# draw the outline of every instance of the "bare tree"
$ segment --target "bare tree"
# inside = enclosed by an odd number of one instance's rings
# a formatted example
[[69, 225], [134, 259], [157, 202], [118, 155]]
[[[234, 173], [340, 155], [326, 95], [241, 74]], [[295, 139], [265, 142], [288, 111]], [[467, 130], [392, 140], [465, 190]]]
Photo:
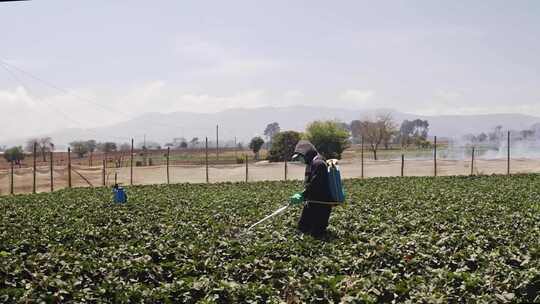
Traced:
[[389, 145], [391, 142], [394, 136], [398, 133], [397, 130], [397, 125], [394, 121], [392, 117], [391, 113], [384, 113], [386, 114], [382, 114], [378, 115], [377, 120], [380, 124], [381, 131], [382, 137], [382, 142], [386, 150], [388, 150], [389, 149]]
[[377, 152], [382, 144], [387, 148], [388, 148], [393, 136], [396, 134], [396, 125], [392, 118], [391, 113], [379, 114], [375, 119], [366, 119], [362, 121], [356, 120], [351, 123], [351, 132], [354, 138], [363, 137], [364, 141], [369, 145], [369, 149], [373, 152], [374, 159], [377, 160]]
[[47, 153], [51, 151], [54, 146], [50, 137], [44, 137], [40, 138], [34, 138], [30, 139], [26, 142], [25, 151], [33, 153], [34, 145], [35, 144], [38, 151], [42, 158], [42, 161], [45, 162]]

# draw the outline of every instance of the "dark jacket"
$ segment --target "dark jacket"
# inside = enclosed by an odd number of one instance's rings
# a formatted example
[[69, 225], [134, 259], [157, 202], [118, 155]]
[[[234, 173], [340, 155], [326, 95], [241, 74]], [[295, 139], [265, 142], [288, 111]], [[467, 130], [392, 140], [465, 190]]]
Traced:
[[319, 236], [323, 234], [328, 226], [328, 222], [331, 211], [331, 206], [323, 204], [311, 203], [309, 201], [331, 202], [332, 200], [329, 187], [327, 166], [324, 157], [321, 156], [310, 142], [302, 140], [297, 145], [295, 149], [295, 153], [301, 154], [306, 162], [304, 198], [308, 203], [304, 206], [299, 223], [299, 229], [305, 233], [309, 233], [315, 236]]

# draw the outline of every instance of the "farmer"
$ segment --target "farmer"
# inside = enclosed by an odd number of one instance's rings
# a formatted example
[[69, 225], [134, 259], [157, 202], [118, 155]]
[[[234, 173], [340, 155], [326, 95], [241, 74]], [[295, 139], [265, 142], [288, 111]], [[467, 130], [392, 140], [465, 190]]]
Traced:
[[332, 200], [328, 183], [328, 173], [325, 159], [319, 154], [314, 146], [308, 140], [300, 140], [296, 146], [292, 159], [297, 159], [306, 164], [305, 177], [304, 183], [305, 187], [304, 191], [293, 195], [290, 199], [290, 203], [294, 205], [298, 205], [306, 201], [298, 225], [299, 230], [317, 237], [322, 236], [326, 231], [331, 211], [332, 205], [328, 204], [316, 203], [317, 202], [331, 202]]

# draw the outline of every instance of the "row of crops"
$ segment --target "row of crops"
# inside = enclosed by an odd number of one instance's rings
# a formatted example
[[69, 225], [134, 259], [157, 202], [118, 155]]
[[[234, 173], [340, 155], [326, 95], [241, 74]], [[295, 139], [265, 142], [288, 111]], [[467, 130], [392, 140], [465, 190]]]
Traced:
[[350, 203], [333, 211], [328, 236], [318, 239], [298, 233], [295, 228], [300, 209], [294, 209], [250, 233], [244, 233], [247, 226], [281, 206], [288, 196], [301, 188], [299, 182], [276, 182], [140, 186], [128, 187], [129, 204], [113, 206], [109, 188], [63, 190], [51, 193], [0, 198], [0, 302], [102, 302], [193, 303], [198, 301], [224, 303], [242, 302], [249, 303], [286, 302], [290, 303], [427, 302], [540, 302], [540, 175], [515, 176], [416, 178], [377, 178], [365, 180], [346, 180]]

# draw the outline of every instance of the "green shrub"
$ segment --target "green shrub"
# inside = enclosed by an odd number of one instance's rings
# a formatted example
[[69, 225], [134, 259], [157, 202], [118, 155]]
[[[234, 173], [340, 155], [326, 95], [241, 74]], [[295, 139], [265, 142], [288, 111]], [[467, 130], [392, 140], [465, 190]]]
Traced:
[[315, 121], [308, 125], [305, 136], [316, 148], [321, 155], [328, 159], [332, 159], [335, 158], [340, 159], [343, 151], [350, 146], [349, 139], [350, 135], [348, 131], [344, 129], [341, 123], [334, 121]]

